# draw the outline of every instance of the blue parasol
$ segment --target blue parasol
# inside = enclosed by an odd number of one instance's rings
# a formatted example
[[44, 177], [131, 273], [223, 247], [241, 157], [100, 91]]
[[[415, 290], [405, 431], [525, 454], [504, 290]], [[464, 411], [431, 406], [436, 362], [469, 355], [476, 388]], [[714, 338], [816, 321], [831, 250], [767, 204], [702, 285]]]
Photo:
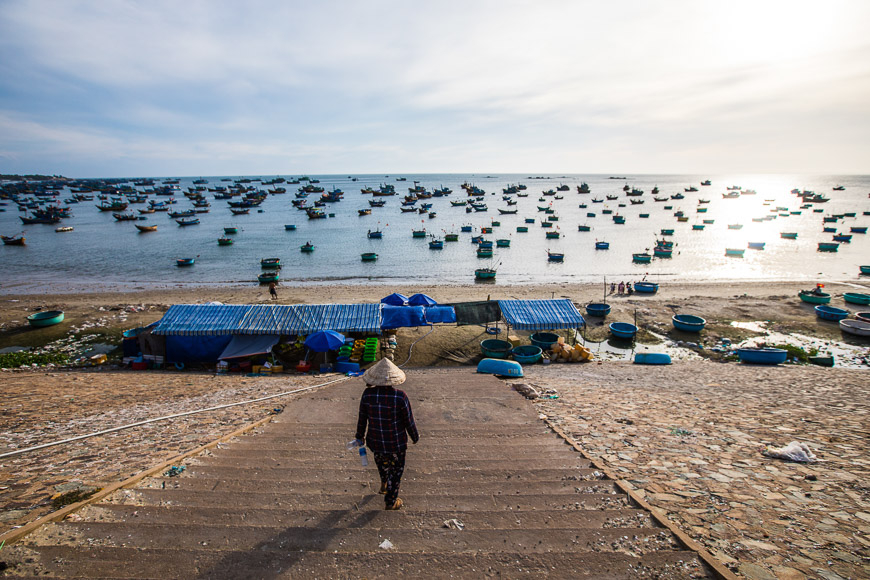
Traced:
[[408, 301], [408, 297], [398, 293], [393, 293], [386, 297], [381, 300], [381, 304], [382, 303], [393, 306], [402, 306], [406, 305]]
[[308, 336], [304, 343], [305, 347], [315, 352], [326, 352], [332, 350], [336, 350], [344, 344], [345, 340], [345, 336], [333, 330], [316, 331]]
[[408, 300], [408, 306], [433, 306], [437, 304], [435, 300], [428, 296], [422, 293], [418, 293], [411, 296]]

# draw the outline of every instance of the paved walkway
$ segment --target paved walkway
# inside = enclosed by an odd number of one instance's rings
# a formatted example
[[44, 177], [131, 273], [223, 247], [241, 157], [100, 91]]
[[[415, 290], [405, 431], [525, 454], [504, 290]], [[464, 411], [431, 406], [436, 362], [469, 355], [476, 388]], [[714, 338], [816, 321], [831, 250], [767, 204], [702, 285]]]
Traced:
[[403, 388], [411, 399], [422, 440], [410, 448], [400, 494], [406, 506], [398, 512], [384, 512], [376, 468], [371, 463], [366, 469], [343, 445], [353, 437], [362, 380], [355, 379], [295, 398], [273, 422], [190, 460], [181, 476], [145, 478], [136, 488], [122, 490], [57, 524], [50, 524], [24, 539], [5, 555], [12, 574], [64, 577], [186, 578], [394, 578], [416, 574], [430, 578], [462, 577], [637, 578], [713, 578], [712, 572], [667, 529], [656, 526], [652, 517], [535, 416], [534, 407], [500, 380], [461, 369], [411, 371]]

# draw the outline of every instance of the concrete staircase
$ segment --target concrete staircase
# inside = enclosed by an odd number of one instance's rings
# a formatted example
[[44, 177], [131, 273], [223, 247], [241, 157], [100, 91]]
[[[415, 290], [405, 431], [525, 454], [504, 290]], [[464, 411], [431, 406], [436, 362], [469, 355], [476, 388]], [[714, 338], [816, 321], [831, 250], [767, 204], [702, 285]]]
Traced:
[[[186, 462], [187, 469], [180, 476], [149, 478], [77, 513], [76, 517], [45, 526], [16, 545], [18, 556], [30, 560], [6, 572], [44, 577], [135, 578], [392, 578], [416, 575], [427, 578], [523, 577], [702, 578], [715, 576], [694, 552], [686, 550], [671, 532], [655, 525], [652, 518], [536, 417], [534, 407], [500, 380], [463, 369], [410, 371], [404, 389], [411, 399], [422, 440], [409, 448], [401, 492], [406, 507], [397, 512], [385, 512], [375, 465], [363, 468], [357, 455], [345, 451], [345, 443], [353, 438], [362, 381], [355, 379], [296, 398], [269, 425]], [[453, 520], [461, 522], [463, 530], [444, 524]]]

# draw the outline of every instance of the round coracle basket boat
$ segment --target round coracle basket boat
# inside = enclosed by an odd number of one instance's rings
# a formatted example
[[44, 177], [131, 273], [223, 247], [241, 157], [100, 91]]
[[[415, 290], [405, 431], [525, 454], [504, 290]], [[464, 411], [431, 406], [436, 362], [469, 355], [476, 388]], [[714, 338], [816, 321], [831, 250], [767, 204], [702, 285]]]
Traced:
[[550, 349], [554, 343], [558, 342], [559, 337], [556, 333], [542, 332], [538, 332], [530, 335], [530, 340], [533, 345], [545, 350]]
[[64, 320], [64, 311], [58, 311], [48, 311], [35, 313], [27, 317], [29, 324], [33, 327], [45, 327], [57, 324]]
[[682, 314], [672, 316], [672, 323], [675, 329], [687, 332], [692, 332], [697, 333], [704, 329], [706, 322], [704, 318], [698, 316]]
[[770, 365], [776, 365], [786, 361], [788, 354], [787, 350], [774, 348], [742, 348], [737, 350], [738, 357], [743, 363]]
[[488, 339], [481, 342], [480, 344], [483, 355], [490, 358], [497, 358], [501, 359], [506, 358], [511, 351], [513, 346], [510, 342], [498, 339]]
[[535, 363], [541, 360], [543, 352], [540, 347], [533, 345], [523, 345], [513, 348], [511, 352], [512, 358], [516, 361], [525, 364], [530, 364]]

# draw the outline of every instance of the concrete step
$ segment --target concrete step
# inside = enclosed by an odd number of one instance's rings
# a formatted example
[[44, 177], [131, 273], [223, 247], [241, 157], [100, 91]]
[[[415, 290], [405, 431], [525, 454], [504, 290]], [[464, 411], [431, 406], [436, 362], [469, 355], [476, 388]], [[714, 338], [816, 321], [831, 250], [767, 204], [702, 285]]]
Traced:
[[[380, 477], [362, 477], [329, 482], [303, 481], [292, 482], [274, 478], [261, 479], [253, 475], [249, 478], [238, 479], [186, 476], [160, 479], [154, 478], [142, 482], [136, 489], [172, 489], [210, 492], [214, 491], [248, 493], [279, 493], [313, 495], [324, 493], [331, 494], [350, 494], [367, 493], [372, 487], [376, 492], [380, 486]], [[501, 496], [549, 494], [553, 495], [595, 493], [620, 493], [613, 481], [602, 480], [584, 481], [559, 480], [555, 481], [525, 481], [511, 480], [462, 482], [462, 480], [437, 484], [424, 477], [402, 477], [401, 492], [411, 494], [424, 494], [430, 491], [461, 493], [468, 496], [474, 495]]]
[[[273, 452], [267, 455], [259, 455], [252, 453], [224, 453], [222, 449], [217, 455], [205, 454], [197, 458], [188, 459], [184, 463], [190, 465], [208, 465], [216, 467], [259, 468], [263, 469], [279, 466], [301, 468], [308, 466], [315, 468], [332, 468], [342, 470], [374, 470], [373, 459], [369, 456], [369, 466], [365, 468], [361, 466], [359, 458], [347, 453], [335, 458], [317, 457], [306, 454]], [[456, 470], [488, 470], [503, 469], [507, 470], [528, 469], [589, 469], [592, 463], [577, 453], [566, 453], [559, 457], [543, 458], [535, 456], [528, 458], [516, 458], [468, 459], [457, 457], [445, 459], [422, 459], [409, 452], [406, 458], [406, 471], [419, 468], [423, 473], [445, 472]]]
[[[527, 454], [532, 452], [560, 454], [566, 452], [575, 452], [573, 448], [562, 441], [551, 441], [535, 439], [515, 439], [504, 442], [481, 442], [472, 438], [459, 437], [438, 441], [421, 438], [418, 444], [408, 441], [408, 449], [414, 453], [450, 456], [460, 452], [465, 456], [505, 455], [510, 453]], [[252, 450], [269, 452], [273, 450], [305, 453], [337, 455], [356, 452], [347, 450], [345, 442], [322, 441], [308, 439], [282, 442], [250, 438], [249, 440], [223, 445], [221, 450], [245, 451]]]
[[[123, 490], [111, 498], [112, 503], [144, 505], [186, 506], [191, 507], [226, 506], [254, 509], [279, 508], [283, 509], [318, 510], [352, 509], [357, 510], [382, 510], [384, 503], [383, 496], [372, 492], [372, 485], [355, 493], [351, 492], [339, 494], [251, 493], [225, 492], [219, 489], [208, 493], [193, 490], [173, 489], [150, 489], [142, 488]], [[400, 493], [406, 506], [401, 513], [417, 513], [435, 510], [516, 510], [563, 509], [567, 510], [618, 509], [634, 507], [627, 495], [602, 493], [578, 494], [561, 494], [549, 496], [531, 495], [468, 495], [461, 491], [454, 493], [433, 493]]]
[[[246, 526], [324, 527], [325, 522], [333, 528], [385, 528], [395, 524], [394, 513], [381, 510], [366, 512], [366, 518], [359, 518], [360, 512], [353, 510], [321, 510], [252, 509], [230, 506], [224, 507], [144, 506], [140, 505], [99, 504], [88, 507], [81, 515], [89, 521], [123, 521], [165, 525], [180, 522], [220, 526]], [[541, 510], [520, 512], [485, 510], [471, 511], [443, 510], [415, 513], [413, 518], [405, 518], [404, 524], [410, 528], [433, 529], [444, 527], [444, 521], [455, 519], [464, 524], [467, 530], [502, 529], [541, 529], [620, 528], [657, 528], [647, 511], [636, 509], [592, 510], [583, 511]]]
[[412, 576], [429, 579], [483, 577], [572, 579], [581, 578], [713, 578], [693, 552], [683, 551], [660, 552], [639, 557], [630, 554], [605, 552], [541, 554], [503, 551], [498, 553], [410, 554], [382, 550], [363, 553], [341, 553], [269, 551], [145, 550], [134, 548], [93, 547], [84, 550], [64, 546], [41, 547], [40, 565], [47, 574], [76, 578], [207, 578], [216, 580], [247, 578], [293, 579], [304, 578], [348, 578], [393, 579]]
[[[606, 480], [600, 472], [593, 468], [561, 469], [487, 469], [445, 470], [438, 468], [423, 470], [416, 461], [407, 467], [401, 482], [416, 480], [432, 484], [475, 483], [489, 483], [519, 481], [527, 482], [578, 481]], [[201, 464], [189, 464], [182, 477], [272, 480], [278, 480], [284, 482], [338, 482], [346, 480], [354, 480], [364, 477], [369, 481], [369, 468], [356, 467], [356, 458], [353, 466], [349, 465], [345, 468], [287, 467], [280, 466], [268, 467], [249, 467], [215, 466], [207, 463]], [[160, 478], [168, 481], [176, 478]]]
[[[544, 422], [536, 420], [532, 423], [505, 425], [500, 424], [475, 426], [471, 425], [438, 425], [418, 423], [418, 429], [429, 439], [449, 438], [461, 436], [469, 436], [485, 442], [494, 438], [505, 439], [520, 437], [539, 436], [560, 439]], [[331, 438], [344, 442], [348, 441], [355, 432], [357, 425], [356, 420], [351, 422], [330, 424], [318, 423], [283, 423], [279, 415], [271, 423], [257, 429], [255, 437], [266, 440], [270, 438], [316, 437], [323, 438]], [[238, 438], [243, 439], [251, 435], [243, 435]], [[349, 438], [344, 434], [350, 434]]]
[[[423, 460], [447, 460], [460, 458], [469, 461], [511, 458], [523, 459], [530, 458], [560, 458], [573, 455], [582, 456], [567, 445], [562, 448], [520, 445], [512, 446], [490, 446], [479, 448], [472, 448], [461, 445], [437, 446], [416, 445], [410, 444], [406, 452], [408, 457]], [[274, 457], [302, 456], [309, 458], [315, 457], [325, 460], [346, 460], [355, 458], [357, 451], [348, 451], [343, 445], [338, 448], [324, 448], [301, 451], [283, 447], [251, 444], [244, 446], [234, 446], [213, 450], [212, 454], [216, 456], [233, 457], [259, 455]]]
[[[274, 526], [222, 526], [195, 524], [147, 524], [140, 522], [66, 522], [62, 525], [51, 524], [37, 537], [32, 545], [73, 545], [77, 544], [122, 547], [133, 545], [149, 549], [171, 549], [212, 551], [295, 551], [340, 553], [359, 552], [375, 552], [384, 539], [391, 539], [396, 553], [448, 553], [509, 551], [522, 553], [595, 552], [621, 552], [641, 555], [657, 551], [682, 549], [667, 530], [652, 528], [518, 529], [459, 530], [443, 528], [425, 529], [402, 527], [403, 519], [396, 518], [399, 527], [381, 528], [334, 528], [326, 521], [323, 528]], [[363, 519], [367, 516], [360, 512], [357, 517]]]

